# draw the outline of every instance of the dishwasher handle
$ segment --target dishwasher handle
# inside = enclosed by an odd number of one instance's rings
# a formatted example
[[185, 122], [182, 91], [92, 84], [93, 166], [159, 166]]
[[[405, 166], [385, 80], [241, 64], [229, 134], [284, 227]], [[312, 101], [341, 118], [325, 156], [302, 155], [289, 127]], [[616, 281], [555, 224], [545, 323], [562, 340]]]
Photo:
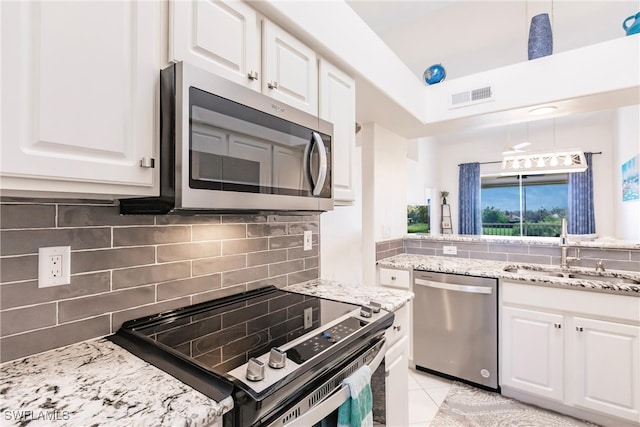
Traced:
[[422, 286], [441, 289], [461, 292], [481, 294], [485, 294], [489, 295], [493, 294], [493, 287], [479, 286], [463, 285], [429, 281], [421, 279], [414, 279], [414, 284]]

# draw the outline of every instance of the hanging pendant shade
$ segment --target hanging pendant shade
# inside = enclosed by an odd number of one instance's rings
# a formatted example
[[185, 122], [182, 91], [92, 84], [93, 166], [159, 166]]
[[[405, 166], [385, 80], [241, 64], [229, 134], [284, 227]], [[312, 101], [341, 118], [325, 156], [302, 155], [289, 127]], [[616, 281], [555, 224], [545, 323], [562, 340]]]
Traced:
[[514, 175], [518, 174], [529, 175], [553, 173], [563, 173], [584, 172], [587, 168], [586, 158], [583, 151], [579, 150], [566, 151], [531, 153], [516, 155], [505, 155], [502, 162], [501, 175]]

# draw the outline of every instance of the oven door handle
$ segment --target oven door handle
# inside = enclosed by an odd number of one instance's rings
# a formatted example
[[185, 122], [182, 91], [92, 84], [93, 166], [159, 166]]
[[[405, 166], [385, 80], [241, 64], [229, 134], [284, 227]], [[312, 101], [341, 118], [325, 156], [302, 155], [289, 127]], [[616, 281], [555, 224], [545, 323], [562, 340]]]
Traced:
[[[314, 425], [325, 418], [339, 407], [350, 398], [349, 386], [343, 385], [330, 396], [322, 401], [305, 413], [285, 426], [288, 427], [306, 427]], [[386, 340], [378, 353], [368, 365], [373, 373], [381, 364], [386, 354], [387, 346]]]

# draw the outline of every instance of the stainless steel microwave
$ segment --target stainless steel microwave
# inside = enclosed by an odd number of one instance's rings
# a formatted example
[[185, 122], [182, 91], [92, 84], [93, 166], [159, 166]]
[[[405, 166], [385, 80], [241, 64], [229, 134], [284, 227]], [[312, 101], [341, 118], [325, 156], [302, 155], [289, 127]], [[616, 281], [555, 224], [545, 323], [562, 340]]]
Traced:
[[267, 96], [185, 63], [174, 63], [160, 72], [160, 196], [120, 200], [121, 214], [205, 213], [210, 212], [225, 213], [287, 211], [292, 212], [319, 212], [333, 209], [332, 177], [333, 157], [333, 125], [307, 113], [280, 103]]

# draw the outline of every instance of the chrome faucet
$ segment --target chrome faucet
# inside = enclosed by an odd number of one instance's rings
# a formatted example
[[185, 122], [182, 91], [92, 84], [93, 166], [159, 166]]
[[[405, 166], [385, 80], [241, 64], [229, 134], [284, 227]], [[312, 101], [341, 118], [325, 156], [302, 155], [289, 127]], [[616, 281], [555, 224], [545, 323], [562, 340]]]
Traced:
[[577, 257], [569, 257], [567, 256], [569, 245], [568, 240], [567, 223], [566, 218], [562, 218], [560, 239], [561, 259], [561, 269], [568, 269], [569, 266], [569, 262], [571, 262], [579, 260], [579, 248], [576, 248], [577, 253]]

